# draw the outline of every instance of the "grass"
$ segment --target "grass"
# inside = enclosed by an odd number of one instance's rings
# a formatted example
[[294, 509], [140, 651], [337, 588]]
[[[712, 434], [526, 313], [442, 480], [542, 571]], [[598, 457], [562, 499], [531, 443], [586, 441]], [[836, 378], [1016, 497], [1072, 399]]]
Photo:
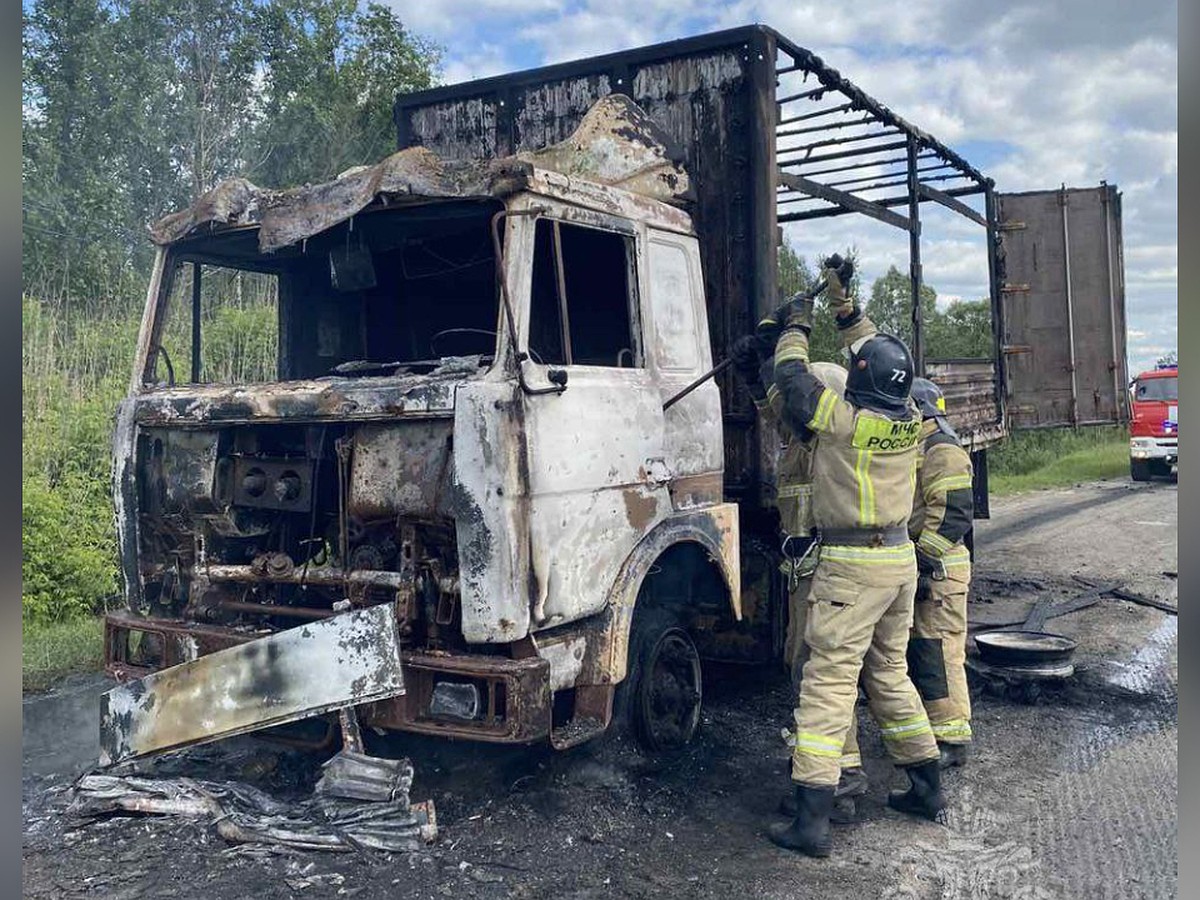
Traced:
[[[1088, 441], [1086, 446], [1059, 454], [1018, 471], [998, 472], [993, 470], [989, 473], [990, 491], [997, 496], [1032, 490], [1068, 486], [1081, 482], [1129, 476], [1129, 457], [1128, 440], [1122, 432], [1101, 440], [1093, 439]], [[1017, 435], [1009, 441], [1022, 437]]]
[[45, 690], [53, 686], [57, 680], [72, 673], [99, 670], [103, 664], [103, 620], [98, 617], [86, 617], [59, 623], [24, 622], [22, 632], [22, 691]]

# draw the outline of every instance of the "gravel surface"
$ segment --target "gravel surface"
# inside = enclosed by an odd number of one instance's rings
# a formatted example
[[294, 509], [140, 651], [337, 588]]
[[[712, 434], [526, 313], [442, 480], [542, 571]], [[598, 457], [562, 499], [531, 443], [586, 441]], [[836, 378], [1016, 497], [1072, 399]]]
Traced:
[[[994, 682], [974, 678], [976, 746], [968, 768], [948, 773], [949, 824], [916, 822], [885, 809], [886, 792], [904, 780], [885, 760], [878, 735], [867, 720], [862, 745], [873, 784], [857, 825], [837, 829], [833, 857], [819, 862], [778, 850], [764, 838], [786, 781], [786, 752], [777, 734], [790, 720], [791, 699], [782, 673], [757, 669], [714, 669], [706, 673], [704, 721], [699, 741], [681, 756], [653, 760], [612, 739], [565, 753], [397, 738], [384, 748], [415, 760], [414, 799], [434, 798], [443, 832], [438, 843], [421, 853], [399, 857], [283, 852], [228, 846], [202, 822], [160, 818], [114, 819], [74, 830], [60, 812], [70, 779], [95, 758], [96, 696], [108, 683], [94, 676], [73, 679], [51, 694], [28, 698], [24, 707], [24, 893], [26, 897], [205, 898], [347, 897], [605, 897], [930, 898], [1173, 898], [1177, 885], [1177, 619], [1154, 609], [1107, 597], [1089, 609], [1048, 621], [1047, 629], [1079, 640], [1075, 675], [1063, 685], [1045, 687], [1032, 703]], [[993, 519], [977, 524], [977, 576], [969, 617], [978, 623], [1020, 617], [1040, 597], [1069, 598], [1084, 591], [1073, 575], [1120, 582], [1129, 590], [1176, 603], [1176, 535], [1177, 490], [1174, 484], [1105, 482], [993, 501]], [[301, 796], [315, 781], [320, 758], [243, 738], [164, 759], [155, 771], [244, 780], [285, 798]]]

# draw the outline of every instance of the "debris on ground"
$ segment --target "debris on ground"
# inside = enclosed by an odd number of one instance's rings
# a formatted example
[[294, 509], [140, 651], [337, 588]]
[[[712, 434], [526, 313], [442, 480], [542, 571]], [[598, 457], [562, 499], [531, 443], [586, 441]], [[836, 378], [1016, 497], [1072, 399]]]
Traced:
[[[240, 782], [213, 782], [184, 778], [147, 778], [130, 775], [86, 775], [76, 783], [68, 813], [80, 827], [114, 815], [173, 815], [191, 818], [210, 818], [220, 836], [232, 843], [278, 844], [306, 850], [349, 851], [366, 849], [397, 853], [417, 851], [437, 838], [436, 816], [432, 800], [413, 804], [407, 792], [412, 780], [412, 766], [406, 761], [380, 760], [391, 765], [395, 775], [389, 801], [337, 797], [330, 789], [328, 768], [323, 779], [327, 787], [307, 800], [286, 804], [251, 786]], [[364, 769], [363, 764], [340, 755], [333, 760], [339, 768]]]

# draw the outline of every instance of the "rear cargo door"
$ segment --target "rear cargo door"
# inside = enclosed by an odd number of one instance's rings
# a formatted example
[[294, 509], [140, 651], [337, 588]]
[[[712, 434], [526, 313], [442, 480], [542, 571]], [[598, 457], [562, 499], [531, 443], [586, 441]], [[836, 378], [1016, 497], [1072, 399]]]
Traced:
[[1056, 190], [998, 195], [1000, 303], [1006, 418], [1009, 429], [1018, 429], [1128, 422], [1125, 304], [1119, 194], [1115, 186], [1104, 184], [1097, 188]]

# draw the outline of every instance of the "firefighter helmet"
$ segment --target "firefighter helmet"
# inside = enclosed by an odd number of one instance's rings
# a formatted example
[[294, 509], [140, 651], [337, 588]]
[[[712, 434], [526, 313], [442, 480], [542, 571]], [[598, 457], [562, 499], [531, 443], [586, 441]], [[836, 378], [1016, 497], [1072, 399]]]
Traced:
[[937, 418], [945, 415], [946, 411], [945, 399], [942, 390], [932, 381], [922, 377], [918, 377], [913, 380], [911, 392], [912, 398], [917, 404], [924, 418]]
[[883, 332], [879, 332], [857, 342], [851, 347], [850, 362], [846, 388], [846, 399], [855, 405], [892, 416], [903, 416], [907, 410], [914, 373], [913, 360], [904, 342], [896, 336]]

